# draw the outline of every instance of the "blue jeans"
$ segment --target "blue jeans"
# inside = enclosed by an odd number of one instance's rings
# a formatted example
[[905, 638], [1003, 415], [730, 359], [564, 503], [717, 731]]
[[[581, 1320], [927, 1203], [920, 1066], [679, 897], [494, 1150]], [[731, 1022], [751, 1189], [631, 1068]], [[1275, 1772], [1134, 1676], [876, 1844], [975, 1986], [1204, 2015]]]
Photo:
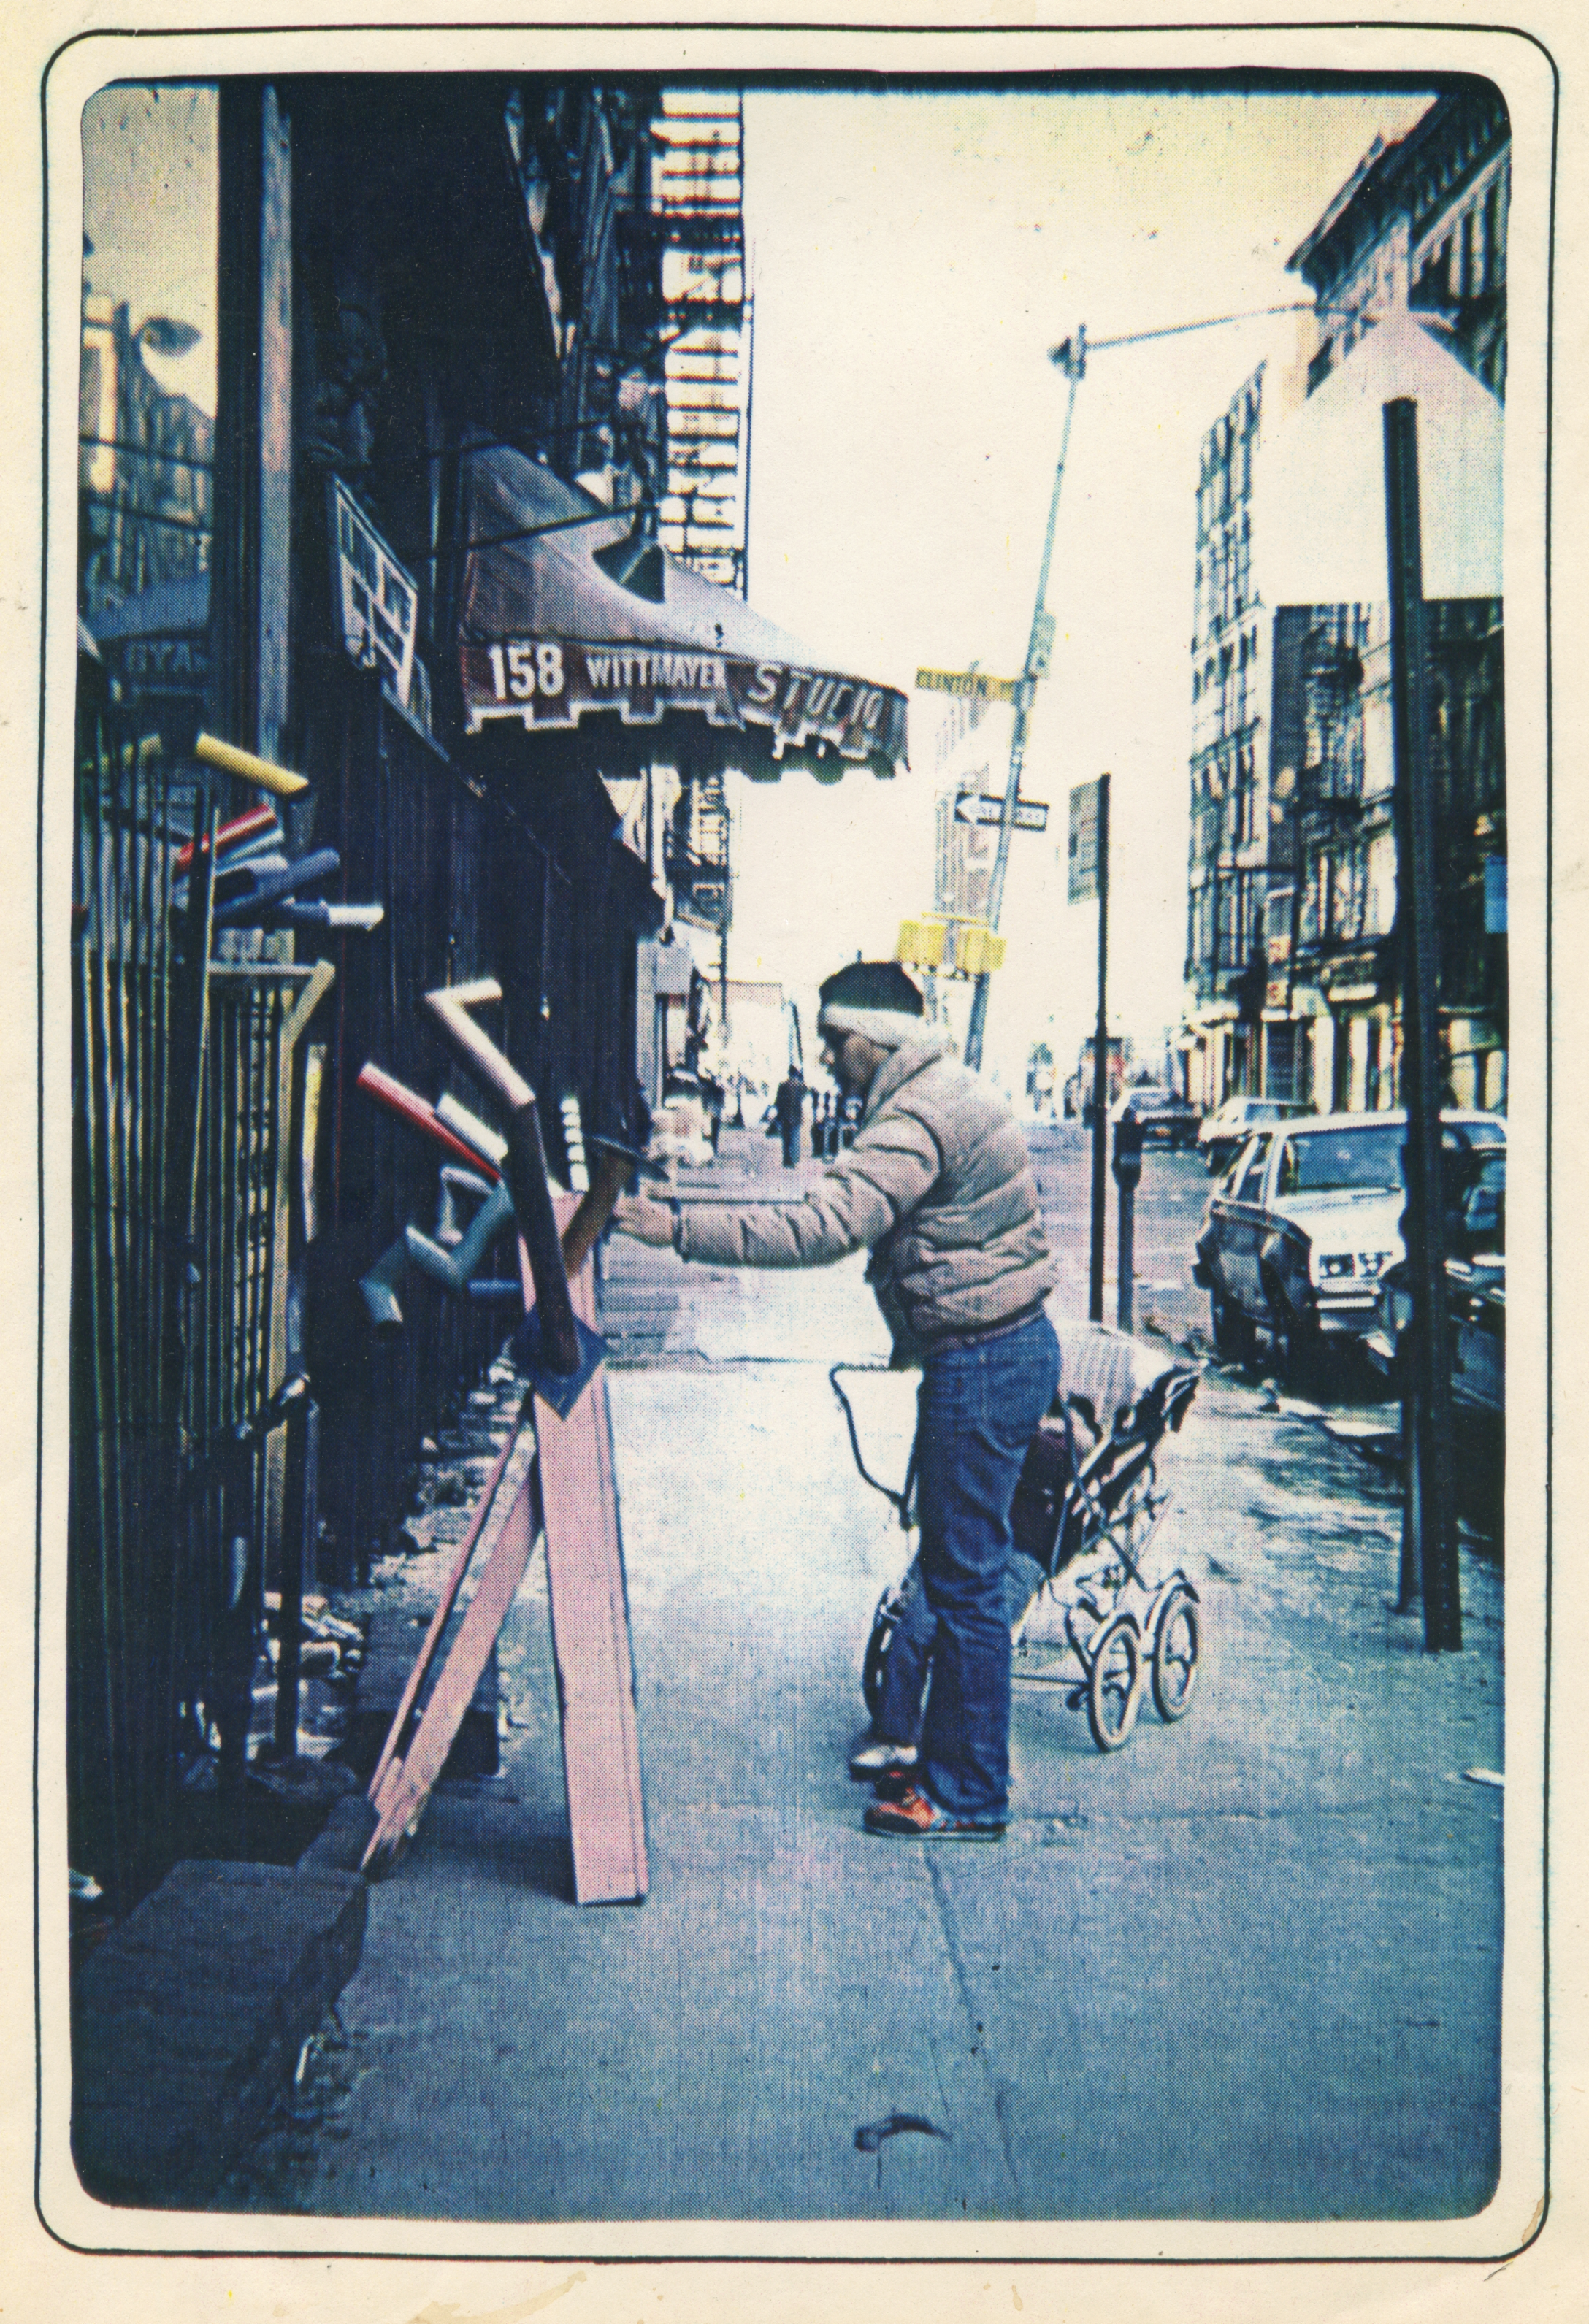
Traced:
[[1006, 1593], [1012, 1587], [1010, 1508], [1026, 1450], [1054, 1398], [1059, 1378], [1058, 1341], [1045, 1314], [1012, 1329], [980, 1341], [928, 1350], [919, 1402], [918, 1473], [921, 1587], [932, 1618], [930, 1683], [920, 1739], [917, 1782], [944, 1812], [965, 1821], [1002, 1823], [1008, 1809], [1012, 1628]]
[[[938, 1623], [928, 1598], [919, 1560], [913, 1560], [900, 1587], [898, 1615], [882, 1666], [882, 1676], [874, 1723], [875, 1735], [891, 1742], [910, 1745], [918, 1741]], [[1012, 1545], [1003, 1584], [1003, 1619], [1012, 1634], [1044, 1579], [1044, 1569], [1038, 1562]]]

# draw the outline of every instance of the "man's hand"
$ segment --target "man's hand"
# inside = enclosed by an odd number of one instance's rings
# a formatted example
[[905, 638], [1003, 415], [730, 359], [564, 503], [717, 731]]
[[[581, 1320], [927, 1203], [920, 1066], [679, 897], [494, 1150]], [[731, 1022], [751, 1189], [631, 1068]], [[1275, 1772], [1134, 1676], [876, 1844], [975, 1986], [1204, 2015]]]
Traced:
[[673, 1240], [673, 1213], [670, 1206], [652, 1200], [643, 1193], [637, 1195], [620, 1197], [613, 1213], [613, 1223], [618, 1231], [653, 1247], [671, 1248]]

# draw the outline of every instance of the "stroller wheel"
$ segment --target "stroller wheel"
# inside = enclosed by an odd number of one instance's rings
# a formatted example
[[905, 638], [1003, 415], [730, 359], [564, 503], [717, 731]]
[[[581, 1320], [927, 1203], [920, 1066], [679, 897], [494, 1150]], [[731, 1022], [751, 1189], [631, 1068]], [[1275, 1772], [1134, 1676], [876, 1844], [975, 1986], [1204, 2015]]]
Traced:
[[1127, 1740], [1134, 1724], [1139, 1706], [1142, 1672], [1141, 1644], [1135, 1621], [1129, 1614], [1118, 1614], [1102, 1628], [1092, 1646], [1086, 1699], [1088, 1722], [1095, 1746], [1104, 1752], [1117, 1749]]
[[1159, 1716], [1168, 1723], [1183, 1719], [1191, 1706], [1200, 1651], [1200, 1615], [1196, 1595], [1189, 1584], [1177, 1583], [1162, 1604], [1155, 1632], [1150, 1668], [1153, 1700]]
[[869, 1715], [875, 1720], [881, 1702], [886, 1659], [899, 1618], [898, 1593], [891, 1589], [883, 1593], [878, 1603], [864, 1658], [862, 1683], [864, 1697]]

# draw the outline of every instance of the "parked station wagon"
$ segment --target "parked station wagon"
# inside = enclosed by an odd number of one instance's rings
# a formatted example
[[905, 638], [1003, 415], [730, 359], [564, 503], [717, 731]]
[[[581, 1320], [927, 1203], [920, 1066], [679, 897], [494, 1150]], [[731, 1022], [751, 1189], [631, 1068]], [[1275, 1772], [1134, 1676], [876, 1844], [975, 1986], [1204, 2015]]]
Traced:
[[1217, 1111], [1205, 1119], [1196, 1134], [1197, 1148], [1211, 1176], [1225, 1172], [1255, 1129], [1307, 1114], [1307, 1108], [1296, 1102], [1270, 1097], [1240, 1094], [1227, 1099]]
[[[1283, 1369], [1294, 1375], [1325, 1341], [1361, 1340], [1374, 1325], [1380, 1277], [1405, 1256], [1400, 1224], [1405, 1198], [1401, 1166], [1407, 1115], [1399, 1111], [1304, 1118], [1255, 1131], [1210, 1198], [1197, 1239], [1194, 1277], [1209, 1293], [1212, 1335], [1218, 1353], [1243, 1360], [1252, 1354], [1257, 1330], [1269, 1333]], [[1446, 1148], [1460, 1153], [1505, 1146], [1505, 1121], [1493, 1114], [1453, 1111], [1442, 1115]]]

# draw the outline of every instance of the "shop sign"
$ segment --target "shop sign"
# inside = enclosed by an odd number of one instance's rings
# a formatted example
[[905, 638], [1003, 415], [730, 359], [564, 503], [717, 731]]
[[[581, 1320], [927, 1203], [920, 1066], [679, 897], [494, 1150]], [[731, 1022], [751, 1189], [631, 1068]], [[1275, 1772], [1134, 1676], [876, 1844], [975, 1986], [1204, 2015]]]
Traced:
[[1072, 904], [1097, 898], [1099, 888], [1099, 830], [1102, 780], [1073, 786], [1069, 794], [1068, 860], [1068, 901]]
[[710, 931], [719, 931], [727, 927], [730, 896], [727, 874], [702, 873], [695, 876], [687, 886], [675, 892], [675, 909], [681, 918]]
[[408, 708], [412, 675], [417, 613], [416, 586], [361, 510], [340, 478], [333, 476], [330, 484], [333, 586], [345, 650], [359, 667], [378, 669], [402, 707]]
[[617, 711], [625, 724], [653, 725], [669, 711], [703, 714], [710, 725], [731, 729], [766, 728], [773, 758], [812, 742], [851, 761], [902, 761], [906, 754], [906, 705], [902, 696], [888, 688], [766, 660], [748, 660], [697, 648], [592, 642], [562, 637], [531, 636], [461, 643], [460, 660], [467, 732], [477, 732], [489, 719], [517, 716], [528, 729], [574, 727], [587, 711]]
[[142, 696], [203, 694], [208, 681], [209, 663], [206, 635], [200, 632], [162, 636], [138, 635], [102, 641], [100, 650], [106, 664]]

